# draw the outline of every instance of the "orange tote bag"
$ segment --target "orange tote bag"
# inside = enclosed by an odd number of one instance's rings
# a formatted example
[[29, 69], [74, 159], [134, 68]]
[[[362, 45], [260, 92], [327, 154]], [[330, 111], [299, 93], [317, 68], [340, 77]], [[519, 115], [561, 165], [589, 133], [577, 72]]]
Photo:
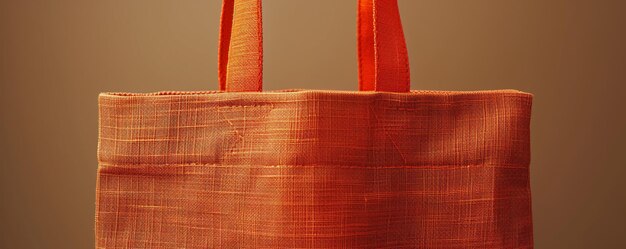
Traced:
[[358, 0], [358, 41], [359, 91], [293, 90], [262, 92], [262, 32], [260, 0], [225, 0], [223, 4], [219, 49], [219, 92], [102, 93], [99, 97], [99, 163], [96, 195], [96, 248], [533, 248], [529, 181], [529, 128], [532, 95], [514, 90], [457, 92], [447, 91], [410, 91], [408, 58], [396, 0]]

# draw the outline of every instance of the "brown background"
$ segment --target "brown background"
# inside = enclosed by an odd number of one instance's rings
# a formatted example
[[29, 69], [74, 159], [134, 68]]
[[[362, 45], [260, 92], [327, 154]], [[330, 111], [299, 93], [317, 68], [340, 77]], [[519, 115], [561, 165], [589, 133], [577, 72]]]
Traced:
[[[93, 248], [97, 129], [97, 93], [104, 91], [149, 92], [163, 90], [198, 90], [217, 89], [217, 37], [220, 1], [111, 0], [107, 1], [51, 0], [0, 1], [0, 248]], [[440, 0], [422, 1], [400, 0], [410, 56], [413, 89], [464, 90], [514, 88], [535, 94], [532, 127], [532, 184], [536, 248], [626, 248], [626, 196], [625, 123], [626, 46], [624, 1], [532, 0], [521, 1], [485, 0], [464, 1]], [[268, 0], [264, 2], [266, 89], [300, 88], [356, 90], [355, 0], [292, 1]]]

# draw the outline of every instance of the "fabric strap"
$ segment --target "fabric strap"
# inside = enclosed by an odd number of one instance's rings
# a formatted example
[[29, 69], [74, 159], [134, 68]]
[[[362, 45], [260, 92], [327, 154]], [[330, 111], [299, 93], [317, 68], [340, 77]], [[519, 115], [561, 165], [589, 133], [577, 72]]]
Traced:
[[[366, 91], [408, 92], [410, 88], [410, 77], [408, 55], [401, 22], [397, 0], [358, 0], [357, 42], [358, 48], [359, 90]], [[220, 90], [232, 92], [251, 91], [262, 91], [263, 64], [262, 5], [261, 0], [223, 0], [220, 29], [218, 60], [218, 73]]]

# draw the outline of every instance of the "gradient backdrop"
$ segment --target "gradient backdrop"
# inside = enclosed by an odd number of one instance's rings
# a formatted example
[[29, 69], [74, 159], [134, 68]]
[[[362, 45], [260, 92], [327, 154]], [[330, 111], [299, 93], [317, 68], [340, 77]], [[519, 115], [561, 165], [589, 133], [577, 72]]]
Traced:
[[[97, 93], [104, 91], [149, 92], [163, 90], [205, 90], [217, 88], [217, 41], [220, 1], [128, 0], [89, 1], [81, 0], [0, 0], [0, 248], [93, 248], [97, 133]], [[535, 94], [532, 125], [532, 189], [536, 248], [626, 248], [626, 160], [626, 114], [624, 102], [626, 86], [626, 2], [619, 0], [528, 0], [524, 1], [502, 0], [399, 0], [410, 56], [413, 89], [466, 90], [514, 88]], [[301, 88], [355, 90], [357, 86], [356, 41], [356, 0], [265, 0], [264, 5], [265, 47], [265, 89]]]

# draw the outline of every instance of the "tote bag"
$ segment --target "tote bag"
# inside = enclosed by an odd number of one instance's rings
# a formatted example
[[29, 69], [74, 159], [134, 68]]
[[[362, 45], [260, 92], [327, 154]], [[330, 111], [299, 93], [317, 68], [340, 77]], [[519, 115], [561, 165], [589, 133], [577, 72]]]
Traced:
[[451, 91], [410, 91], [408, 58], [396, 0], [358, 0], [358, 39], [359, 91], [293, 90], [262, 92], [262, 32], [260, 0], [225, 0], [223, 4], [220, 33], [219, 64], [220, 92], [103, 93], [99, 97], [99, 162], [96, 195], [96, 248], [533, 248], [529, 177], [529, 125], [532, 95], [514, 90], [457, 92]]

